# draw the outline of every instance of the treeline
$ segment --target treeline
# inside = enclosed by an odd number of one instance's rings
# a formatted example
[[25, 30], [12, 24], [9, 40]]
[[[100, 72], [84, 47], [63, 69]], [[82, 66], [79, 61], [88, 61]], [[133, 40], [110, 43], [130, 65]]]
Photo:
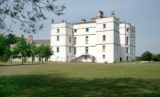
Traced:
[[13, 61], [9, 59], [16, 58], [21, 58], [22, 60], [22, 65], [26, 60], [26, 59], [30, 57], [32, 60], [32, 64], [33, 62], [35, 57], [36, 57], [40, 60], [39, 61], [43, 62], [44, 58], [47, 60], [52, 54], [52, 51], [49, 45], [44, 45], [36, 46], [36, 44], [30, 43], [25, 39], [23, 35], [20, 37], [17, 36], [13, 34], [3, 35], [1, 33], [0, 38], [0, 61], [3, 62], [8, 62], [8, 61], [12, 62]]
[[136, 58], [136, 60], [143, 61], [160, 61], [160, 54], [154, 54], [148, 51], [144, 52], [141, 56]]

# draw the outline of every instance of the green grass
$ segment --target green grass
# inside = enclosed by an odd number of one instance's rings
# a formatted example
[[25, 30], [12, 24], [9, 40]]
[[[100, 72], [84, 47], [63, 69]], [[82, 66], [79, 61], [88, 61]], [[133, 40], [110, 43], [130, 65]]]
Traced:
[[0, 68], [0, 97], [160, 97], [160, 62], [150, 62], [146, 63], [134, 62], [129, 63], [125, 63], [105, 64], [100, 64], [78, 63], [63, 63], [45, 64], [37, 65], [39, 64], [31, 65], [14, 65], [9, 66], [1, 65]]

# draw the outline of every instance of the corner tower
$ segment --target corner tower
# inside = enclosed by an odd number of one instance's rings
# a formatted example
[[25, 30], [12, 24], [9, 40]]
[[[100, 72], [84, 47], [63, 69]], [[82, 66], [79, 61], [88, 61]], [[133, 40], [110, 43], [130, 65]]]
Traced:
[[128, 61], [135, 60], [135, 47], [136, 49], [135, 40], [135, 26], [132, 25], [132, 24], [124, 22], [121, 22], [120, 25], [120, 37], [121, 51], [122, 61]]
[[101, 11], [99, 13], [101, 17], [97, 18], [96, 21], [96, 37], [97, 41], [96, 46], [98, 52], [97, 53], [97, 62], [99, 62], [104, 63], [102, 62], [112, 63], [116, 61], [119, 61], [120, 59], [120, 49], [119, 32], [119, 19], [114, 16], [116, 15], [112, 14], [110, 15], [112, 16], [107, 17], [101, 16], [103, 15]]
[[74, 57], [73, 55], [74, 53], [73, 49], [74, 51], [73, 42], [73, 37], [72, 24], [70, 24], [63, 20], [63, 21], [58, 23], [52, 22], [51, 27], [51, 46], [53, 53], [52, 57], [51, 55], [51, 60], [55, 61], [59, 61], [66, 62], [70, 61], [75, 58]]

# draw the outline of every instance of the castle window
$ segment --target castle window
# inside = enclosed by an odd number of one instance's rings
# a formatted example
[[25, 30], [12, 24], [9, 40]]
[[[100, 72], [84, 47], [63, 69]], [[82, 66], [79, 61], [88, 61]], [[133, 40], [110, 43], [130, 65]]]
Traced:
[[69, 53], [71, 53], [71, 47], [69, 47]]
[[86, 28], [86, 32], [89, 32], [89, 28]]
[[57, 41], [59, 41], [59, 36], [57, 36]]
[[71, 37], [69, 37], [69, 43], [71, 43]]
[[76, 45], [77, 38], [75, 36], [74, 39], [74, 45]]
[[105, 55], [102, 55], [103, 59], [105, 59]]
[[74, 54], [76, 54], [76, 47], [74, 47]]
[[106, 37], [107, 36], [103, 35], [103, 41], [106, 41]]
[[86, 44], [88, 44], [88, 36], [86, 36], [85, 41]]
[[129, 53], [129, 47], [126, 47], [126, 53]]
[[126, 45], [129, 45], [129, 37], [126, 37]]
[[131, 30], [128, 28], [125, 30], [128, 32]]
[[59, 47], [57, 47], [57, 53], [59, 53]]
[[104, 52], [105, 52], [105, 48], [106, 50], [105, 45], [103, 45], [102, 50]]
[[77, 29], [74, 29], [74, 32], [77, 32]]
[[60, 31], [60, 29], [57, 29], [57, 33], [61, 32]]
[[126, 61], [130, 60], [129, 59], [128, 55], [126, 58]]
[[106, 24], [103, 24], [103, 29], [107, 28], [106, 27]]
[[88, 54], [88, 47], [85, 47], [85, 53]]

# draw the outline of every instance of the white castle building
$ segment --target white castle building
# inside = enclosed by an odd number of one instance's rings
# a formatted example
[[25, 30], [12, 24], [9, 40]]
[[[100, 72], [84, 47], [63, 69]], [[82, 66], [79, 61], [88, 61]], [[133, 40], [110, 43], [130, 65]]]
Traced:
[[89, 21], [87, 21], [83, 19], [78, 23], [68, 23], [65, 21], [60, 22], [56, 23], [57, 22], [52, 21], [51, 28], [51, 39], [50, 46], [51, 46], [54, 53], [49, 60], [53, 61], [64, 62], [69, 62], [73, 61], [78, 62], [88, 62], [109, 63], [125, 61], [130, 61], [135, 59], [135, 28], [132, 24], [124, 22], [120, 22], [119, 17], [118, 19], [115, 15], [113, 11], [110, 16], [104, 16], [102, 11], [99, 11], [97, 16], [93, 18]]

